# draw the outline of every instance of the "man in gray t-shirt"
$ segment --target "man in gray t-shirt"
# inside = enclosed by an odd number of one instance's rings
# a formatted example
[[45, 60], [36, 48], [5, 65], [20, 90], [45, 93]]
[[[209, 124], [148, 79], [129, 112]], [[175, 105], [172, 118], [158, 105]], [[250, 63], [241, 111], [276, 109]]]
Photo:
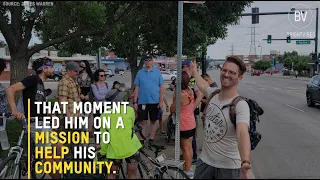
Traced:
[[[249, 129], [250, 113], [248, 104], [244, 101], [238, 102], [236, 108], [236, 129], [230, 119], [229, 114], [230, 108], [221, 108], [225, 105], [230, 104], [235, 97], [239, 96], [237, 88], [246, 70], [245, 64], [240, 60], [234, 57], [228, 57], [221, 70], [220, 78], [221, 84], [220, 93], [214, 96], [208, 103], [205, 119], [204, 141], [200, 158], [197, 163], [194, 179], [230, 179], [249, 178], [251, 166], [250, 163], [250, 155], [251, 149], [250, 142]], [[218, 88], [211, 88], [207, 82], [197, 73], [195, 65], [192, 62], [192, 74], [200, 91], [209, 99], [210, 95]]]

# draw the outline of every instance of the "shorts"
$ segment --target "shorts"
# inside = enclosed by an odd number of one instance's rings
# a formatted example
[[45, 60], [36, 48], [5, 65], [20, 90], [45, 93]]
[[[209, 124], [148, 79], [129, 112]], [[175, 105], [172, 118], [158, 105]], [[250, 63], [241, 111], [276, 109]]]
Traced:
[[[136, 164], [140, 162], [140, 151], [137, 151], [135, 154], [127, 158], [125, 158], [126, 163], [131, 164]], [[121, 159], [107, 159], [108, 162], [113, 162], [113, 165], [119, 166], [121, 165], [123, 160]]]
[[159, 112], [158, 105], [159, 104], [148, 104], [144, 105], [146, 106], [145, 110], [142, 110], [142, 104], [139, 104], [138, 107], [138, 115], [139, 121], [146, 120], [150, 119], [148, 118], [149, 116], [151, 121], [155, 121], [159, 119], [158, 116], [157, 118]]
[[194, 179], [240, 179], [240, 169], [230, 169], [216, 168], [206, 164], [200, 159], [198, 159], [196, 165], [196, 169], [194, 175]]
[[195, 129], [184, 131], [180, 131], [180, 137], [184, 139], [189, 139], [189, 138], [194, 136], [195, 134], [196, 128], [193, 128]]

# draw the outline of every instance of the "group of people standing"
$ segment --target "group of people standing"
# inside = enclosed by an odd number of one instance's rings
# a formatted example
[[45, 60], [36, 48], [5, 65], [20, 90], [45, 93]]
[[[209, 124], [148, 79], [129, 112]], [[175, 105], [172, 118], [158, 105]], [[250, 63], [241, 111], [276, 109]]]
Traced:
[[[208, 75], [200, 76], [195, 63], [186, 60], [182, 62], [181, 95], [181, 110], [180, 125], [181, 149], [184, 162], [184, 170], [189, 177], [195, 176], [196, 179], [249, 178], [251, 166], [250, 161], [250, 139], [248, 131], [250, 122], [250, 114], [248, 104], [243, 100], [236, 105], [236, 129], [230, 120], [228, 108], [223, 109], [224, 106], [231, 103], [233, 99], [239, 96], [237, 88], [246, 70], [245, 64], [240, 60], [234, 57], [228, 57], [221, 70], [220, 76], [221, 86], [220, 93], [213, 97], [209, 96], [217, 90], [217, 86]], [[135, 119], [139, 120], [142, 126], [142, 133], [146, 137], [146, 129], [147, 119], [151, 121], [149, 145], [153, 145], [156, 131], [156, 121], [160, 119], [162, 115], [163, 103], [167, 104], [165, 109], [169, 110], [169, 106], [165, 100], [163, 79], [160, 70], [153, 67], [153, 57], [143, 59], [145, 67], [139, 70], [134, 81], [135, 87], [134, 92], [131, 96], [133, 107], [128, 107], [127, 114], [122, 114], [127, 127], [120, 131], [109, 129], [114, 139], [107, 145], [101, 143], [101, 152], [107, 159], [115, 162], [113, 168], [117, 168], [124, 158], [128, 164], [128, 178], [136, 178], [137, 170], [137, 164], [140, 160], [139, 149], [145, 144], [144, 140], [139, 140], [133, 132]], [[61, 116], [80, 117], [79, 113], [73, 111], [73, 102], [102, 101], [124, 101], [125, 93], [119, 91], [119, 83], [115, 82], [111, 90], [106, 82], [106, 73], [100, 69], [93, 74], [88, 62], [84, 61], [79, 64], [74, 62], [68, 62], [66, 66], [66, 74], [59, 82], [57, 96], [59, 102], [68, 102], [67, 114]], [[23, 113], [18, 111], [15, 101], [15, 93], [23, 90], [23, 105], [26, 110], [30, 98], [31, 109], [37, 108], [34, 102], [39, 101], [46, 102], [44, 83], [42, 83], [54, 74], [52, 59], [46, 58], [40, 58], [33, 62], [32, 68], [37, 74], [27, 77], [19, 82], [8, 87], [5, 91], [6, 99], [11, 109], [12, 114], [18, 118], [28, 117], [28, 110]], [[204, 135], [204, 140], [199, 159], [196, 153], [196, 133], [197, 123], [200, 118], [200, 111], [203, 111]], [[175, 115], [176, 107], [176, 99], [174, 94], [173, 101], [170, 107], [170, 112]], [[191, 167], [193, 159], [197, 160], [196, 169], [194, 175]], [[30, 117], [45, 116], [44, 114], [36, 114], [36, 111], [30, 111]], [[34, 137], [35, 131], [35, 122], [31, 123], [31, 136]], [[60, 179], [60, 174], [50, 174], [53, 179]], [[0, 59], [0, 73], [6, 67]], [[36, 131], [52, 131], [52, 129], [38, 129]], [[206, 104], [199, 110], [200, 101]], [[59, 143], [54, 145], [59, 149], [63, 146]], [[40, 146], [51, 146], [51, 144], [40, 144]], [[45, 159], [50, 162], [60, 160]], [[100, 114], [92, 114], [89, 116], [100, 116]], [[109, 115], [116, 118], [118, 114]], [[3, 90], [0, 85], [0, 96]], [[116, 178], [111, 175], [107, 178]], [[67, 132], [67, 129], [60, 129]], [[102, 113], [101, 117], [106, 115]]]

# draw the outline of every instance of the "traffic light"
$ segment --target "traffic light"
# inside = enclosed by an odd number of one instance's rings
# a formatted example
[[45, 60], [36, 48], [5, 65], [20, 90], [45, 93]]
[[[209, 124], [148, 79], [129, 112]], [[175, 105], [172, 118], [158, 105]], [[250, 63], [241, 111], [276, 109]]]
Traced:
[[320, 52], [318, 55], [318, 61], [320, 61]]
[[290, 43], [291, 41], [291, 36], [289, 34], [287, 37], [287, 43]]
[[270, 35], [268, 35], [267, 42], [267, 43], [271, 43], [272, 36]]
[[312, 53], [311, 57], [312, 55], [312, 61], [315, 61], [316, 59], [316, 54], [314, 53]]

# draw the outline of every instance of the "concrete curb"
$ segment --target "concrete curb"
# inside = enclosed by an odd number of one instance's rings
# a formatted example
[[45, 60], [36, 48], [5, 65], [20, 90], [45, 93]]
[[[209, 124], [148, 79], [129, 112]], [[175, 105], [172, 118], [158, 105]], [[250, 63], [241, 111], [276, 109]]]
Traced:
[[270, 75], [265, 77], [272, 78], [277, 78], [286, 79], [290, 79], [304, 81], [308, 81], [312, 78], [303, 77], [299, 77], [297, 78], [290, 76], [272, 76]]

